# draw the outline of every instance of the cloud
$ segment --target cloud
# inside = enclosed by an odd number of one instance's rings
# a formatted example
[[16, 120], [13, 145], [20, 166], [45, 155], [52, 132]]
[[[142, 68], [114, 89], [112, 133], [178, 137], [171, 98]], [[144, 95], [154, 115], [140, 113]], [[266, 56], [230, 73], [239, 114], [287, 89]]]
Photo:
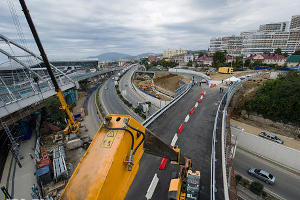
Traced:
[[[163, 49], [172, 48], [203, 49], [207, 49], [209, 45], [209, 38], [216, 36], [238, 34], [242, 31], [257, 29], [260, 24], [281, 21], [289, 21], [292, 15], [299, 15], [300, 2], [295, 0], [268, 0], [264, 1], [258, 0], [213, 0], [209, 1], [203, 0], [174, 0], [170, 1], [152, 0], [101, 0], [88, 0], [63, 0], [31, 0], [26, 2], [46, 51], [50, 58], [64, 57], [73, 58], [82, 58], [112, 51], [134, 55], [145, 52], [162, 52]], [[18, 40], [18, 35], [11, 16], [8, 5], [0, 6], [0, 33], [10, 38]], [[30, 46], [35, 46], [30, 32], [19, 5], [16, 0], [14, 5], [24, 33], [25, 39], [30, 42]]]

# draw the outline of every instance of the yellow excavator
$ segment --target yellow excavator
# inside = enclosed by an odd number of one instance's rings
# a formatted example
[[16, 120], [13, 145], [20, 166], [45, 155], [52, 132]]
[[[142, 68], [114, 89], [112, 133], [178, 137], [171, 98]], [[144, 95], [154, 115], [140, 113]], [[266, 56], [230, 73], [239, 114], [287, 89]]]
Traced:
[[[200, 179], [200, 172], [196, 171], [194, 174], [191, 170], [191, 160], [183, 156], [178, 147], [171, 147], [165, 143], [158, 137], [149, 130], [144, 127], [129, 115], [121, 115], [109, 114], [101, 125], [88, 149], [80, 161], [68, 182], [60, 198], [62, 200], [92, 200], [96, 199], [103, 200], [117, 200], [124, 199], [139, 169], [139, 162], [144, 152], [161, 157], [166, 158], [173, 164], [179, 165], [180, 169], [179, 176], [171, 180], [168, 195], [170, 199], [183, 200], [198, 199]], [[24, 0], [19, 0], [28, 23], [54, 86], [62, 106], [66, 113], [68, 124], [64, 133], [76, 133], [80, 127], [80, 123], [76, 121], [70, 111], [56, 80], [45, 52], [39, 38]]]
[[80, 122], [76, 121], [73, 116], [64, 98], [63, 93], [58, 84], [56, 80], [48, 59], [41, 42], [30, 15], [29, 10], [28, 10], [24, 0], [19, 0], [20, 3], [29, 26], [34, 38], [39, 50], [45, 65], [48, 73], [49, 73], [50, 77], [55, 89], [58, 98], [61, 104], [61, 109], [65, 110], [66, 116], [67, 126], [64, 130], [65, 135], [66, 134], [71, 133], [77, 133], [80, 127]]

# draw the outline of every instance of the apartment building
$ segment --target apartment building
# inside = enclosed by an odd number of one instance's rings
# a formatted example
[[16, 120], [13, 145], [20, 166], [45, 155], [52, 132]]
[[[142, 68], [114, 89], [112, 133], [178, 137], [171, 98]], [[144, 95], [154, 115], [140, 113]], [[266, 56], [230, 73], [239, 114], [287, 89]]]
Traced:
[[296, 16], [292, 16], [290, 27], [290, 30], [300, 30], [300, 15], [294, 15]]
[[166, 58], [171, 58], [171, 57], [183, 54], [187, 54], [187, 50], [183, 49], [173, 49], [175, 50], [167, 49], [169, 50], [164, 50], [163, 53], [163, 57]]
[[272, 23], [260, 25], [259, 30], [251, 31], [241, 32], [240, 36], [233, 36], [217, 38], [212, 38], [210, 41], [210, 46], [209, 51], [213, 53], [220, 50], [227, 51], [228, 54], [234, 56], [242, 56], [246, 57], [252, 54], [270, 53], [274, 53], [277, 48], [281, 49], [283, 53], [287, 53], [290, 54], [294, 53], [297, 48], [300, 48], [300, 15], [295, 15], [297, 16], [292, 16], [291, 21], [287, 22]]

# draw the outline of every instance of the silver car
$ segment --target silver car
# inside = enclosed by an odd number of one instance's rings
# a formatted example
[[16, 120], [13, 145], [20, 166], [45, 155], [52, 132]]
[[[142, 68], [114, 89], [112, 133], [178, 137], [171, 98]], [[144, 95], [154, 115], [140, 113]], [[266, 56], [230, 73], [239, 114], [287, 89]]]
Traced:
[[248, 173], [252, 176], [254, 176], [259, 179], [269, 184], [274, 184], [275, 182], [275, 177], [271, 174], [268, 172], [261, 169], [251, 168], [248, 171]]
[[265, 133], [266, 132], [262, 132], [258, 135], [260, 136], [273, 141], [279, 143], [279, 144], [283, 144], [284, 143], [281, 139], [274, 135]]

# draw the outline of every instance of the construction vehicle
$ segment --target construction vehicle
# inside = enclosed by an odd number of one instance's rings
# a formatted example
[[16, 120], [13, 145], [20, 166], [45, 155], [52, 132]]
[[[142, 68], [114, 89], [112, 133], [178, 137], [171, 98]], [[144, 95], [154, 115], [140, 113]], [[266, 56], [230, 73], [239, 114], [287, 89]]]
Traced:
[[[171, 179], [169, 188], [168, 197], [169, 200], [178, 200], [176, 199], [185, 200], [196, 200], [199, 198], [200, 178], [200, 171], [195, 171], [193, 174], [192, 170], [188, 170], [186, 173], [186, 181], [181, 181], [181, 177], [174, 177]], [[181, 192], [184, 191], [186, 192]]]
[[30, 15], [29, 10], [28, 10], [24, 0], [19, 0], [29, 26], [34, 38], [39, 50], [48, 73], [49, 73], [50, 77], [55, 89], [58, 98], [61, 104], [61, 109], [65, 110], [66, 116], [67, 126], [64, 130], [65, 135], [66, 134], [71, 133], [77, 133], [79, 129], [80, 125], [80, 122], [76, 121], [73, 116], [64, 98], [63, 93], [58, 84], [55, 77], [50, 65], [49, 61], [43, 47]]
[[233, 68], [231, 67], [220, 67], [218, 70], [219, 73], [229, 74], [233, 73]]
[[[176, 184], [177, 188], [172, 191], [176, 192], [176, 199], [181, 200], [187, 199], [190, 194], [188, 191], [189, 179], [189, 175], [193, 175], [191, 171], [191, 160], [183, 156], [178, 147], [171, 147], [163, 142], [160, 138], [144, 127], [129, 115], [108, 114], [105, 118], [88, 149], [77, 166], [67, 184], [60, 198], [61, 200], [74, 199], [72, 200], [91, 199], [106, 199], [115, 200], [124, 199], [139, 169], [139, 162], [144, 152], [150, 154], [168, 159], [171, 164], [175, 164], [180, 166], [180, 177], [176, 179]], [[174, 185], [175, 180], [172, 180], [170, 185]]]

